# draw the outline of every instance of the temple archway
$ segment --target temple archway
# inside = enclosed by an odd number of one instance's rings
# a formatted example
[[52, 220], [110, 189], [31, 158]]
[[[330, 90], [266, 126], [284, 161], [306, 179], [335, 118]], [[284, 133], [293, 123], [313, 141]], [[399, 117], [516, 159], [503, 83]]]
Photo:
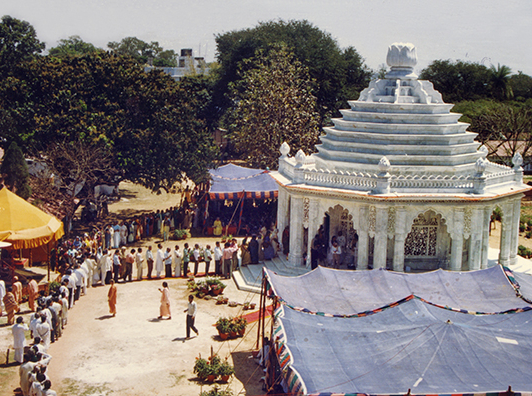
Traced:
[[410, 231], [405, 240], [404, 250], [405, 264], [405, 270], [420, 271], [434, 270], [440, 268], [447, 269], [449, 260], [451, 239], [445, 222], [441, 215], [431, 210], [421, 213], [413, 220]]

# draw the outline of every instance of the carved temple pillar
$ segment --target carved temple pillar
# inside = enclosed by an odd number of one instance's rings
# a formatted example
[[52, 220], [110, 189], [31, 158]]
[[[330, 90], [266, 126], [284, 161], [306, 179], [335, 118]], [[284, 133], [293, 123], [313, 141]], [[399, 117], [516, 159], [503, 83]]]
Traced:
[[303, 198], [292, 196], [290, 202], [290, 240], [289, 263], [293, 266], [301, 266], [303, 261], [303, 227], [302, 223], [303, 211]]
[[476, 209], [476, 208], [471, 211], [471, 216], [469, 220], [470, 235], [468, 269], [471, 270], [479, 270], [481, 266], [482, 238], [482, 226], [476, 227], [473, 225], [483, 223], [483, 213], [482, 209]]
[[368, 269], [368, 255], [369, 244], [368, 221], [368, 213], [369, 211], [367, 206], [362, 206], [359, 210], [360, 228], [358, 234], [358, 248], [357, 265], [357, 269], [362, 270]]
[[386, 268], [387, 249], [388, 235], [388, 207], [376, 207], [375, 224], [375, 238], [373, 258], [373, 268]]
[[513, 217], [514, 219], [513, 211], [514, 209], [512, 203], [506, 203], [502, 205], [502, 210], [503, 214], [501, 224], [501, 238], [500, 245], [499, 262], [501, 265], [508, 266], [510, 263], [510, 256], [512, 239], [512, 235]]
[[462, 266], [463, 237], [464, 221], [464, 211], [460, 208], [456, 208], [453, 213], [454, 225], [454, 229], [451, 235], [452, 240], [451, 247], [450, 270], [455, 271], [460, 271]]
[[481, 223], [482, 235], [482, 240], [481, 263], [481, 269], [488, 268], [488, 262], [489, 240], [489, 231], [492, 211], [491, 207], [484, 207], [482, 210], [482, 219]]
[[[311, 254], [312, 242], [318, 230], [320, 223], [320, 218], [318, 213], [319, 207], [319, 202], [317, 199], [313, 199], [305, 198], [303, 203], [304, 217], [303, 223], [304, 227], [308, 229], [307, 238], [307, 255], [306, 266], [309, 270], [311, 267]], [[308, 213], [308, 219], [305, 219], [305, 217]]]
[[277, 222], [277, 228], [279, 232], [279, 239], [282, 244], [282, 239], [281, 237], [285, 227], [289, 224], [290, 220], [288, 216], [288, 212], [290, 197], [288, 193], [284, 188], [280, 187], [278, 191], [278, 199]]
[[517, 199], [510, 203], [513, 208], [513, 214], [511, 228], [510, 257], [509, 255], [510, 260], [510, 264], [512, 265], [517, 263], [517, 255], [519, 243], [519, 228], [521, 205], [521, 199]]
[[397, 272], [404, 272], [404, 256], [406, 233], [405, 234], [406, 216], [406, 210], [403, 208], [397, 208], [395, 214], [395, 228], [394, 243], [393, 266], [393, 270]]

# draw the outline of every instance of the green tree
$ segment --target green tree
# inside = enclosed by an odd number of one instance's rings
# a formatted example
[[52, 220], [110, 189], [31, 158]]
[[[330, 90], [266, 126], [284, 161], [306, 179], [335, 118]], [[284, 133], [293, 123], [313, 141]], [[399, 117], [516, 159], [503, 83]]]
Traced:
[[99, 49], [92, 44], [83, 41], [79, 36], [75, 35], [68, 38], [59, 40], [59, 44], [55, 47], [51, 48], [48, 52], [50, 56], [56, 56], [54, 57], [64, 58], [70, 56], [79, 56], [96, 52], [102, 51], [104, 50]]
[[23, 154], [17, 143], [13, 141], [9, 146], [9, 147], [4, 154], [0, 168], [0, 173], [4, 180], [5, 186], [24, 199], [28, 199], [31, 194], [31, 189], [28, 183], [29, 177], [28, 168]]
[[316, 109], [317, 101], [312, 92], [312, 83], [307, 70], [286, 47], [279, 46], [267, 52], [262, 49], [258, 50], [255, 58], [245, 60], [242, 65], [242, 79], [232, 87], [234, 107], [230, 111], [229, 134], [237, 149], [251, 166], [276, 169], [279, 156], [279, 148], [284, 141], [296, 150], [301, 148], [307, 153], [312, 152], [320, 134], [319, 115]]
[[365, 66], [362, 58], [352, 46], [344, 51], [339, 48], [338, 44], [329, 33], [323, 31], [306, 20], [298, 21], [294, 20], [288, 21], [279, 20], [259, 23], [256, 27], [217, 35], [215, 39], [217, 44], [217, 59], [220, 66], [218, 70], [219, 79], [214, 92], [214, 101], [221, 114], [231, 106], [229, 96], [230, 84], [235, 83], [240, 77], [239, 67], [243, 61], [254, 57], [257, 50], [262, 49], [267, 51], [274, 46], [281, 44], [286, 45], [300, 63], [307, 67], [312, 81], [312, 87], [317, 99], [319, 112], [323, 120], [337, 114], [336, 109], [346, 106], [346, 99], [356, 99], [358, 92], [368, 84], [371, 73], [369, 69]]
[[501, 104], [495, 109], [479, 116], [477, 122], [480, 129], [485, 132], [478, 135], [477, 139], [485, 145], [488, 149], [488, 155], [496, 162], [503, 163], [512, 167], [511, 160], [515, 153], [519, 153], [523, 157], [525, 164], [530, 163], [530, 155], [532, 151], [532, 109], [527, 107], [518, 107], [506, 104]]
[[37, 38], [35, 30], [28, 22], [19, 20], [10, 16], [6, 15], [2, 17], [0, 25], [0, 76], [6, 76], [11, 72], [12, 68], [22, 62], [30, 60], [37, 54], [41, 53], [45, 48], [45, 44], [40, 42]]
[[493, 95], [496, 99], [501, 100], [511, 99], [513, 96], [513, 94], [510, 82], [510, 77], [512, 73], [511, 69], [507, 66], [498, 64], [496, 68], [493, 64], [490, 68]]
[[518, 71], [518, 73], [511, 76], [510, 79], [510, 86], [516, 100], [523, 101], [532, 98], [532, 77], [523, 73], [522, 71]]
[[488, 68], [478, 63], [446, 60], [435, 60], [426, 68], [420, 73], [420, 79], [431, 81], [434, 85], [435, 89], [441, 93], [445, 102], [450, 103], [454, 103], [466, 100], [477, 100], [491, 97], [491, 92], [490, 88], [491, 80], [491, 73]]
[[117, 171], [108, 175], [138, 182], [153, 190], [168, 189], [176, 182], [187, 176], [196, 181], [204, 180], [216, 154], [216, 148], [202, 118], [207, 113], [204, 100], [209, 100], [209, 85], [200, 81], [179, 83], [160, 71], [144, 72], [143, 68], [133, 59], [106, 53], [92, 53], [87, 55], [59, 59], [55, 57], [40, 57], [17, 68], [15, 73], [18, 84], [0, 80], [0, 120], [6, 128], [0, 128], [0, 141], [11, 141], [16, 137], [25, 151], [37, 155], [41, 152], [47, 152], [50, 145], [63, 143], [73, 151], [78, 144], [84, 147], [105, 147], [112, 157], [112, 168]]
[[118, 42], [108, 42], [108, 48], [115, 54], [124, 56], [128, 56], [136, 60], [139, 64], [143, 65], [148, 63], [151, 58], [154, 66], [167, 67], [177, 67], [177, 54], [172, 50], [165, 50], [156, 42], [147, 43], [135, 37], [127, 37]]

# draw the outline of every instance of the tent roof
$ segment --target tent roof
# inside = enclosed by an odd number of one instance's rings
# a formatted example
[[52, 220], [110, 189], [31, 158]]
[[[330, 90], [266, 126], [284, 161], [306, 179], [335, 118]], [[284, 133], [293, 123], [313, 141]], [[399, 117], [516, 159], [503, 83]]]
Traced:
[[[514, 274], [502, 266], [476, 271], [459, 272], [438, 270], [432, 272], [409, 274], [383, 270], [357, 271], [343, 271], [320, 267], [300, 277], [286, 277], [278, 275], [269, 269], [265, 269], [271, 293], [277, 296], [289, 306], [306, 311], [331, 315], [353, 315], [377, 309], [405, 298], [411, 295], [415, 295], [433, 304], [461, 310], [482, 313], [496, 313], [531, 306], [526, 301], [516, 296], [516, 286], [511, 283], [505, 273]], [[532, 280], [530, 286], [525, 290], [532, 302]]]
[[243, 196], [246, 198], [272, 198], [277, 197], [278, 190], [278, 186], [274, 179], [269, 175], [269, 171], [241, 167], [233, 164], [228, 164], [215, 169], [208, 170], [212, 179], [212, 183], [209, 192], [210, 199], [237, 199]]
[[64, 234], [62, 223], [54, 217], [47, 214], [10, 191], [5, 186], [0, 192], [0, 241], [6, 241], [12, 243], [14, 249], [27, 248], [33, 248], [58, 239]]
[[282, 307], [274, 332], [279, 341], [278, 356], [291, 391], [306, 394], [354, 394], [358, 393], [387, 395], [392, 394], [406, 394], [410, 388], [412, 394], [420, 395], [504, 392], [511, 386], [514, 392], [531, 392], [532, 352], [532, 311], [503, 315], [470, 315], [438, 308], [414, 298], [404, 303], [371, 316], [351, 318], [326, 317], [308, 314]]

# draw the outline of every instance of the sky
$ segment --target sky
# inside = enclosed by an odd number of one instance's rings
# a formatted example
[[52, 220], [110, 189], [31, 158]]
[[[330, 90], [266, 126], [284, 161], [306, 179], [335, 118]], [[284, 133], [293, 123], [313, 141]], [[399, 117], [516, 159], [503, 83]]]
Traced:
[[188, 0], [0, 0], [0, 14], [28, 21], [36, 30], [38, 37], [49, 48], [56, 46], [58, 41], [74, 35], [101, 48], [107, 49], [107, 43], [134, 36], [146, 42], [157, 41], [165, 49], [193, 48], [195, 56], [204, 56], [209, 62], [214, 60], [216, 55], [215, 35], [231, 31], [254, 27], [260, 22], [279, 19], [288, 20], [307, 20], [336, 39], [341, 48], [352, 46], [362, 55], [369, 67], [376, 69], [385, 62], [388, 45], [397, 42], [411, 42], [417, 47], [418, 64], [415, 70], [419, 72], [434, 60], [441, 59], [461, 60], [481, 63], [487, 66], [502, 64], [509, 66], [513, 72], [521, 71], [532, 76], [532, 1], [528, 0]]

